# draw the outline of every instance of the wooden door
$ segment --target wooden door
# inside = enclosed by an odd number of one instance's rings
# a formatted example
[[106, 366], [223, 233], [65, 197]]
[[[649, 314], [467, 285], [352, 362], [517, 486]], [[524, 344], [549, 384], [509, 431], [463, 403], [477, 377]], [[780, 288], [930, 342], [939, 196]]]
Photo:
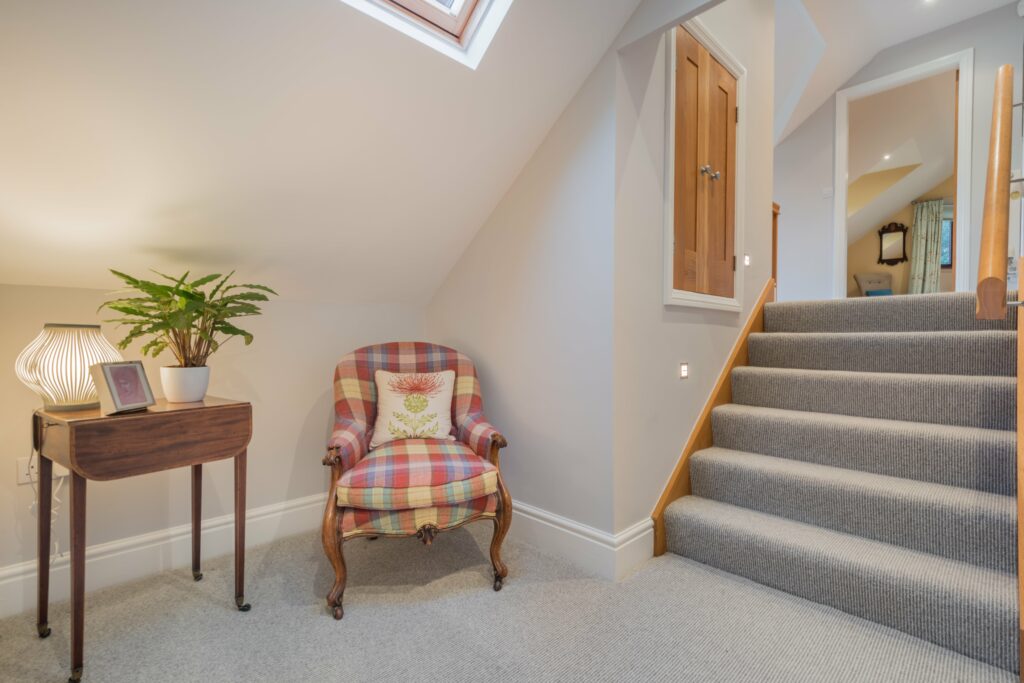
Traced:
[[724, 297], [734, 295], [734, 234], [735, 212], [736, 79], [684, 28], [676, 32], [676, 71], [674, 177], [674, 221], [673, 288]]

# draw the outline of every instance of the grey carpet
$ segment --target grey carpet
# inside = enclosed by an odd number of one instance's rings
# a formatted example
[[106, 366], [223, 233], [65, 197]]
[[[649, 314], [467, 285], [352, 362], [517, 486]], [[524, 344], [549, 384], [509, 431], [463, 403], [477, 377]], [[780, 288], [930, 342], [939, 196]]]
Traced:
[[1012, 497], [959, 488], [720, 448], [710, 448], [695, 454], [691, 461], [691, 484], [694, 495], [729, 503], [803, 522], [1007, 572], [1014, 572], [1016, 559], [1016, 502]]
[[670, 549], [689, 558], [911, 634], [1006, 669], [1017, 667], [1017, 621], [1016, 582], [1013, 575], [810, 525], [691, 495], [671, 503], [665, 517]]
[[[170, 680], [178, 682], [417, 681], [683, 681], [732, 682], [949, 681], [1009, 683], [1017, 679], [1007, 672], [897, 631], [670, 554], [652, 561], [618, 585], [589, 577], [572, 567], [514, 542], [507, 547], [512, 576], [501, 593], [491, 591], [487, 555], [490, 525], [474, 525], [439, 537], [430, 549], [413, 540], [359, 541], [348, 545], [349, 584], [344, 621], [336, 622], [327, 615], [322, 601], [331, 579], [316, 534], [311, 533], [249, 550], [249, 590], [253, 611], [243, 614], [233, 609], [231, 557], [205, 563], [203, 582], [194, 583], [187, 568], [87, 595], [85, 680], [106, 683]], [[36, 639], [31, 613], [0, 621], [0, 679], [8, 683], [66, 681], [68, 657], [67, 603], [53, 607], [50, 639]]]
[[[972, 293], [954, 293], [928, 295], [861, 298], [825, 301], [771, 303], [766, 306], [765, 323], [767, 332], [853, 332], [864, 331], [887, 332], [965, 330], [1016, 330], [1016, 308], [1010, 308], [1007, 321], [980, 321], [975, 319], [976, 299]], [[1016, 292], [1009, 292], [1009, 298], [1016, 299]]]
[[689, 467], [693, 495], [674, 502], [665, 514], [669, 549], [675, 553], [898, 629], [1014, 672], [1019, 669], [1016, 578], [1015, 388], [1016, 333], [1009, 323], [978, 323], [972, 295], [952, 294], [768, 305], [765, 332], [750, 336], [748, 366], [732, 371], [732, 404], [716, 408], [712, 413], [713, 446], [691, 456]]
[[1007, 377], [970, 377], [947, 375], [924, 375], [773, 368], [739, 367], [731, 375], [733, 401], [738, 404], [804, 411], [937, 424], [1011, 430], [1015, 428], [1015, 379]]
[[732, 404], [716, 407], [712, 415], [714, 443], [724, 448], [773, 456], [1013, 496], [1016, 490], [1015, 463], [1016, 436], [1010, 431], [808, 412]]
[[764, 367], [957, 375], [1011, 376], [1016, 374], [1015, 333], [1006, 331], [872, 332], [848, 333], [761, 333], [749, 335], [750, 365]]

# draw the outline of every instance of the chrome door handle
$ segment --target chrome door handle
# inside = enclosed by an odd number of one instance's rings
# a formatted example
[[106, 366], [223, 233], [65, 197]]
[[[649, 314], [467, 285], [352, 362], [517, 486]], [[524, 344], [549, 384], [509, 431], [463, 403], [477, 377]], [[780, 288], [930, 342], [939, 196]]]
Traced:
[[702, 175], [708, 175], [711, 180], [719, 180], [721, 176], [721, 172], [714, 172], [710, 164], [701, 167], [700, 171]]

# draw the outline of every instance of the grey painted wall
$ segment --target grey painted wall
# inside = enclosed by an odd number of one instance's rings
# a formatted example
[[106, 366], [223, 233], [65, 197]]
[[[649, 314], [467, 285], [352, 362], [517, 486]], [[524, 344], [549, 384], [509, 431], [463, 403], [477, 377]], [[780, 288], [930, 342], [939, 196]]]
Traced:
[[[426, 329], [431, 336], [467, 351], [481, 366], [488, 417], [508, 434], [511, 444], [501, 463], [514, 498], [604, 531], [618, 532], [648, 517], [747, 315], [675, 309], [662, 305], [662, 224], [664, 164], [665, 66], [661, 28], [666, 19], [664, 2], [641, 5], [633, 19], [649, 17], [649, 30], [643, 33], [631, 19], [630, 33], [649, 36], [605, 57], [498, 206], [428, 307]], [[748, 143], [747, 222], [740, 226], [755, 265], [748, 270], [742, 301], [748, 311], [769, 273], [771, 183], [773, 18], [771, 4], [756, 0], [728, 0], [701, 16], [705, 23], [750, 69]], [[675, 378], [679, 360], [689, 360], [697, 373], [685, 384]], [[676, 4], [676, 19], [688, 11]]]
[[[770, 275], [773, 129], [773, 60], [774, 54], [773, 5], [759, 0], [727, 0], [699, 17], [709, 31], [748, 70], [744, 125], [737, 133], [746, 143], [746, 161], [739, 170], [745, 181], [744, 219], [736, 221], [737, 241], [753, 261], [743, 274], [742, 314], [662, 305], [666, 130], [667, 46], [665, 34], [648, 37], [620, 53], [618, 83], [615, 230], [614, 401], [615, 529], [619, 531], [650, 515], [744, 323]], [[678, 379], [678, 364], [689, 362], [690, 379]], [[742, 251], [737, 266], [743, 268]]]
[[502, 458], [502, 472], [514, 498], [602, 530], [612, 525], [612, 381], [613, 213], [614, 191], [614, 58], [607, 55], [593, 72], [437, 292], [427, 310], [426, 327], [429, 338], [460, 348], [479, 365], [486, 415], [511, 441]]

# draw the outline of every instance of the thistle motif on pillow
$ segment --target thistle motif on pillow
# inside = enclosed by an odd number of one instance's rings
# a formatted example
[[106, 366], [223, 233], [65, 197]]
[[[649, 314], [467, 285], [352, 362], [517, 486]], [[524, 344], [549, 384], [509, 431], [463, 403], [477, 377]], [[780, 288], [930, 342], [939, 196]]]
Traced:
[[436, 439], [453, 440], [451, 415], [455, 378], [455, 372], [451, 370], [429, 373], [394, 373], [383, 370], [376, 370], [374, 376], [376, 391], [377, 414], [370, 444], [371, 451], [385, 443], [401, 439]]
[[408, 413], [394, 411], [393, 417], [400, 425], [389, 419], [388, 430], [393, 439], [422, 438], [437, 438], [439, 425], [437, 421], [438, 412], [426, 413], [430, 398], [436, 396], [444, 385], [439, 373], [396, 375], [390, 378], [388, 384], [392, 391], [404, 396], [403, 405]]

